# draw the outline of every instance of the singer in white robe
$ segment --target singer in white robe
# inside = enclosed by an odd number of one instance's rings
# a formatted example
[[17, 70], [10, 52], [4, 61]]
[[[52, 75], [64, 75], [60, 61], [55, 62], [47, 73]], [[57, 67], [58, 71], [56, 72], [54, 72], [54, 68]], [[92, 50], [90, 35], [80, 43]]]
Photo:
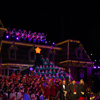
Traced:
[[21, 92], [19, 92], [18, 91], [16, 100], [23, 100], [23, 96]]
[[16, 100], [16, 93], [14, 92], [15, 93], [10, 93], [9, 98], [11, 100]]

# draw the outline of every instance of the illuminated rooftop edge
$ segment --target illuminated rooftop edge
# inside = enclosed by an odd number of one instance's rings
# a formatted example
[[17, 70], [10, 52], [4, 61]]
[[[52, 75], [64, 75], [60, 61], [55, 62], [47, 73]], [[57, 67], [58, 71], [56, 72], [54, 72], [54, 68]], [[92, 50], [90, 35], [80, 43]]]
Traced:
[[74, 42], [79, 43], [81, 42], [77, 40], [73, 40], [70, 39], [63, 41], [56, 44], [54, 45], [57, 46], [63, 44], [67, 42]]
[[11, 65], [16, 66], [27, 66], [32, 67], [34, 65], [26, 64], [22, 64], [10, 63], [2, 63], [2, 66], [7, 66], [8, 64], [8, 66], [10, 65], [13, 66]]
[[78, 62], [81, 63], [85, 63], [90, 64], [94, 64], [94, 62], [81, 61], [71, 60], [64, 60], [66, 61], [61, 61], [60, 64], [70, 62], [71, 62], [75, 63], [73, 62], [78, 63]]
[[[30, 47], [34, 46], [42, 48], [46, 48], [50, 49], [52, 47], [50, 46], [43, 45], [35, 44], [26, 43], [18, 42], [14, 42], [15, 45], [19, 45], [28, 46], [32, 46]], [[2, 44], [5, 43], [9, 44], [13, 44], [13, 41], [10, 41], [2, 40]], [[62, 50], [62, 48], [58, 47], [53, 47], [53, 49], [58, 50]]]

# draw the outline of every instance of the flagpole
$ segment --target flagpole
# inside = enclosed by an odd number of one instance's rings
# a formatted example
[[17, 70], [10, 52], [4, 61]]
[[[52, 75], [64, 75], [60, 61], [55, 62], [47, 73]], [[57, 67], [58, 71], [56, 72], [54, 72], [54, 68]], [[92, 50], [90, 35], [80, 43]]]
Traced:
[[61, 18], [62, 28], [62, 42], [63, 40], [63, 14], [61, 14]]
[[71, 71], [69, 67], [69, 83], [70, 81], [70, 75]]

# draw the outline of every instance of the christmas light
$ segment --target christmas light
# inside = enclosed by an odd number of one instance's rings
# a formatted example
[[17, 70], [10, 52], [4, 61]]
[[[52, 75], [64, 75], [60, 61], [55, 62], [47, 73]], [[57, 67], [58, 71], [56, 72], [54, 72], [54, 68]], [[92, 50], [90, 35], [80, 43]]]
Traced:
[[9, 35], [6, 35], [6, 39], [10, 38], [9, 37]]
[[91, 56], [93, 55], [92, 53]]
[[30, 71], [34, 70], [32, 69], [34, 68], [30, 67]]
[[96, 69], [96, 66], [93, 66], [94, 69]]
[[98, 66], [98, 69], [100, 69], [100, 66]]

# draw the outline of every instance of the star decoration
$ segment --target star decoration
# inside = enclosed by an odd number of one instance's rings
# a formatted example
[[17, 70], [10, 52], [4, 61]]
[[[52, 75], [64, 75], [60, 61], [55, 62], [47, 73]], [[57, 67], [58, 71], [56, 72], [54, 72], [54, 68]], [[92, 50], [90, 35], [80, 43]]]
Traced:
[[38, 47], [35, 49], [36, 53], [39, 53], [40, 54], [41, 49]]

